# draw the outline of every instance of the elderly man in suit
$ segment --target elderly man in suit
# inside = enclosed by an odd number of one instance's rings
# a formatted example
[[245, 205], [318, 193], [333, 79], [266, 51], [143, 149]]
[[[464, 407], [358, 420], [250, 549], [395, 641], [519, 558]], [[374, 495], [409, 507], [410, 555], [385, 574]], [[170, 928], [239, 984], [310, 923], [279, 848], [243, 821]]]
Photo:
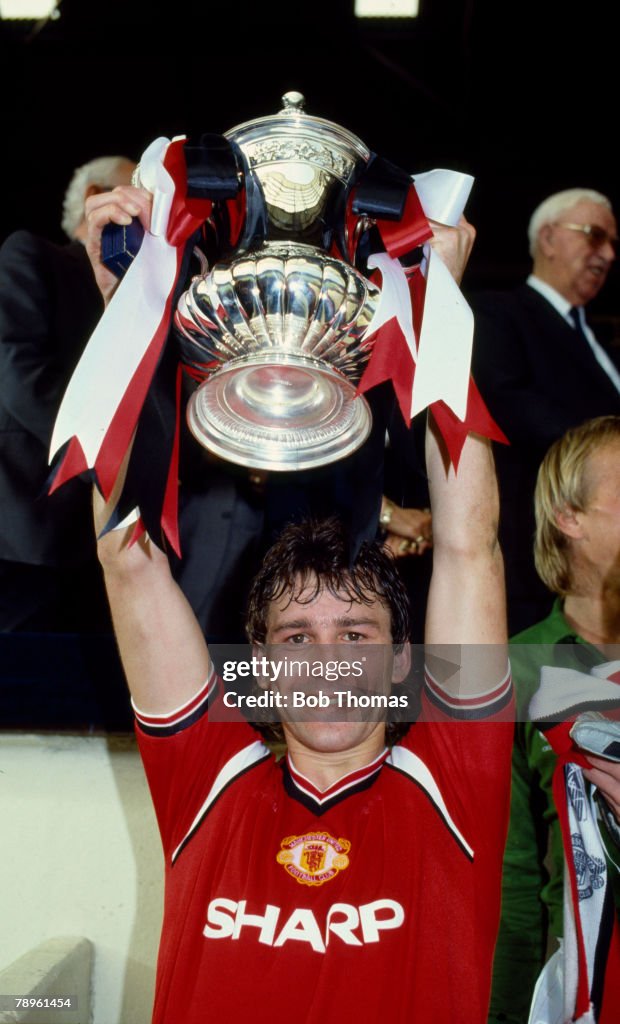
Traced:
[[94, 543], [87, 526], [89, 489], [75, 480], [67, 488], [47, 499], [48, 451], [53, 424], [65, 387], [103, 308], [83, 243], [85, 237], [84, 204], [87, 197], [129, 182], [135, 163], [121, 155], [96, 158], [75, 170], [64, 197], [62, 226], [70, 241], [66, 246], [55, 244], [28, 231], [19, 230], [8, 237], [0, 250], [0, 499], [3, 508], [0, 523], [0, 632], [33, 631], [81, 632], [110, 627]]
[[569, 428], [595, 416], [620, 413], [620, 372], [586, 322], [584, 309], [603, 287], [615, 255], [617, 228], [610, 201], [598, 192], [584, 189], [571, 189], [550, 196], [536, 208], [529, 223], [529, 236], [533, 267], [526, 283], [509, 292], [482, 293], [469, 297], [476, 315], [474, 374], [493, 415], [510, 440], [510, 446], [496, 446], [496, 457], [501, 499], [501, 534], [506, 566], [510, 633], [526, 628], [549, 613], [550, 599], [535, 572], [532, 555], [534, 527], [533, 496], [537, 471], [546, 449]]

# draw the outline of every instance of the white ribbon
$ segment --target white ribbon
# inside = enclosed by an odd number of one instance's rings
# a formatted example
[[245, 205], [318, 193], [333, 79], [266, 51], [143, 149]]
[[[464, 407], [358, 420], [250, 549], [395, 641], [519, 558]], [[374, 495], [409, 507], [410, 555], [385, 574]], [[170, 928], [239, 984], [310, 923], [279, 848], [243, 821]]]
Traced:
[[374, 333], [395, 316], [403, 333], [414, 362], [417, 362], [417, 347], [413, 327], [411, 301], [407, 278], [399, 261], [390, 257], [386, 252], [369, 255], [367, 263], [369, 268], [380, 270], [382, 276], [381, 291], [376, 309], [365, 335]]
[[542, 666], [541, 671], [541, 680], [539, 689], [533, 696], [529, 706], [529, 714], [532, 721], [545, 720], [570, 711], [571, 715], [577, 712], [582, 706], [587, 707], [595, 703], [599, 705], [609, 702], [610, 707], [617, 706], [620, 694], [619, 684], [608, 678], [620, 670], [620, 661], [602, 663], [592, 668], [590, 673], [554, 666]]
[[424, 246], [428, 261], [424, 312], [420, 334], [418, 358], [413, 388], [411, 414], [415, 415], [436, 401], [443, 400], [461, 421], [465, 420], [468, 397], [474, 322], [473, 314], [454, 279], [443, 262], [428, 243]]
[[[162, 163], [170, 139], [159, 138], [149, 145], [140, 159], [140, 183], [154, 194], [150, 228], [86, 347], [67, 388], [55, 424], [50, 449], [50, 459], [75, 435], [83, 449], [89, 468], [94, 466], [111, 421], [160, 323], [176, 272], [177, 250], [167, 242], [166, 233], [175, 185]], [[381, 300], [366, 334], [372, 333], [395, 314], [417, 366], [412, 403], [412, 415], [441, 398], [464, 420], [467, 400], [473, 317], [458, 287], [438, 256], [425, 247], [428, 263], [424, 318], [418, 352], [413, 331], [411, 304], [406, 278], [400, 262], [380, 253], [370, 258], [368, 266], [380, 268], [383, 280]], [[462, 213], [473, 182], [471, 176], [447, 170], [435, 170], [416, 176], [415, 185], [426, 217], [439, 223], [455, 225]]]
[[435, 169], [430, 171], [419, 174], [413, 176], [417, 195], [427, 218], [441, 224], [456, 226], [462, 215], [475, 179], [471, 175], [444, 169]]
[[75, 434], [83, 450], [89, 467], [93, 467], [112, 419], [161, 321], [167, 298], [175, 280], [177, 255], [176, 248], [167, 242], [166, 232], [175, 184], [163, 165], [163, 159], [170, 140], [158, 137], [145, 151], [140, 160], [140, 181], [154, 195], [151, 223], [138, 252], [120, 283], [88, 343], [68, 385], [55, 424], [50, 449], [50, 459]]
[[[424, 271], [426, 278], [426, 291], [419, 345], [416, 345], [413, 329], [411, 302], [405, 273], [398, 259], [392, 259], [386, 253], [370, 256], [368, 267], [379, 269], [382, 275], [382, 294], [365, 336], [374, 333], [390, 319], [396, 317], [416, 366], [410, 415], [415, 415], [437, 400], [443, 400], [461, 421], [466, 415], [473, 336], [473, 315], [452, 275], [428, 242], [424, 247]], [[443, 169], [436, 169], [413, 177], [417, 194], [427, 220], [454, 227], [461, 217], [474, 180], [470, 175]]]

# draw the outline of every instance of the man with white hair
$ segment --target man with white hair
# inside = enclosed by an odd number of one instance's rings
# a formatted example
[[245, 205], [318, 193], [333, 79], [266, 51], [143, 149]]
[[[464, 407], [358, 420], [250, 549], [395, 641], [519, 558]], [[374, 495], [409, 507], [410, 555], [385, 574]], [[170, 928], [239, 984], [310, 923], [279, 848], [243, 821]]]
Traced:
[[89, 490], [78, 480], [50, 498], [46, 498], [49, 443], [56, 414], [70, 376], [103, 308], [83, 243], [85, 239], [84, 205], [87, 197], [129, 183], [135, 164], [122, 155], [94, 159], [75, 170], [64, 198], [62, 226], [71, 243], [59, 246], [26, 230], [15, 231], [0, 248], [0, 498], [0, 631], [90, 632], [96, 626], [110, 628], [93, 540], [87, 527]]
[[63, 201], [63, 211], [61, 227], [70, 240], [86, 241], [86, 226], [84, 216], [85, 201], [89, 196], [113, 189], [115, 186], [129, 183], [136, 165], [132, 160], [122, 156], [105, 156], [91, 160], [76, 169], [68, 186]]
[[549, 196], [534, 211], [528, 228], [533, 267], [526, 283], [509, 292], [487, 292], [469, 296], [476, 316], [474, 374], [492, 414], [510, 441], [510, 446], [496, 446], [496, 459], [502, 510], [501, 535], [506, 564], [509, 624], [511, 634], [529, 626], [549, 612], [550, 598], [535, 572], [532, 555], [534, 527], [533, 496], [538, 467], [548, 447], [571, 427], [595, 416], [620, 413], [620, 372], [585, 320], [585, 308], [600, 292], [615, 257], [617, 226], [609, 198], [590, 189], [571, 189]]

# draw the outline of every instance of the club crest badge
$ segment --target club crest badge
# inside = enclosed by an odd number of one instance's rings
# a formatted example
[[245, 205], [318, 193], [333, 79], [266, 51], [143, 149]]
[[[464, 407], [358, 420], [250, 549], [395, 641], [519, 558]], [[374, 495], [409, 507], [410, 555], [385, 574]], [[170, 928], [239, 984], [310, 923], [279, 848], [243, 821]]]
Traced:
[[342, 838], [337, 839], [324, 832], [312, 832], [299, 836], [290, 836], [282, 840], [281, 848], [276, 857], [278, 863], [284, 866], [286, 872], [300, 884], [311, 886], [320, 886], [336, 877], [339, 872], [349, 866], [350, 841]]

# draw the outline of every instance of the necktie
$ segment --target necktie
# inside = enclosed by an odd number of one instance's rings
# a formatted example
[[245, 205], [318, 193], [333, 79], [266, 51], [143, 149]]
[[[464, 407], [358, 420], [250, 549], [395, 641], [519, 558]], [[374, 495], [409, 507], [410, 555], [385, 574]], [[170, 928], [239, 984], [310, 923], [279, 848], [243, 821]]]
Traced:
[[585, 332], [582, 319], [582, 307], [572, 307], [569, 311], [569, 315], [575, 327], [575, 332], [580, 341], [585, 342], [590, 348], [600, 366], [611, 380], [615, 387], [620, 393], [620, 373], [607, 353], [593, 335], [588, 336]]
[[584, 330], [581, 314], [580, 307], [572, 307], [569, 312], [569, 315], [575, 327], [576, 332], [580, 339], [584, 341], [588, 344], [590, 344], [589, 340]]

